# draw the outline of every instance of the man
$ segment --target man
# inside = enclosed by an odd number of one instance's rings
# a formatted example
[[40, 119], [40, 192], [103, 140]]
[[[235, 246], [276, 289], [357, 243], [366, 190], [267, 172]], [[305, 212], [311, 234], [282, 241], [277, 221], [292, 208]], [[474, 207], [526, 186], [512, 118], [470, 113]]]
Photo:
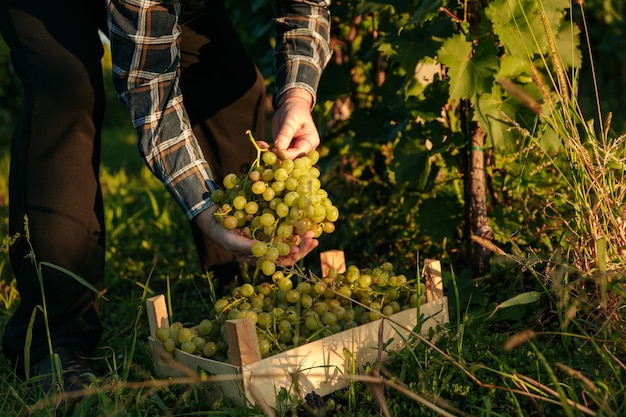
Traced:
[[[138, 134], [138, 148], [148, 167], [163, 182], [194, 226], [206, 265], [248, 257], [253, 242], [235, 231], [222, 228], [212, 216], [216, 208], [207, 196], [219, 185], [219, 176], [241, 166], [250, 154], [249, 145], [235, 144], [235, 151], [224, 150], [250, 128], [259, 130], [258, 113], [242, 110], [256, 102], [257, 112], [262, 110], [257, 71], [238, 43], [219, 1], [165, 1], [161, 2], [106, 0], [106, 12], [101, 3], [88, 1], [0, 0], [0, 31], [12, 52], [13, 64], [24, 85], [24, 105], [12, 138], [10, 184], [10, 233], [22, 235], [9, 250], [21, 297], [20, 306], [8, 324], [3, 337], [3, 352], [26, 375], [50, 373], [51, 366], [45, 322], [35, 306], [42, 304], [36, 268], [27, 256], [31, 246], [38, 260], [68, 269], [99, 289], [103, 287], [104, 255], [104, 229], [102, 199], [98, 177], [101, 127], [104, 110], [101, 63], [102, 47], [98, 34], [106, 19], [111, 45], [115, 86], [128, 107]], [[329, 60], [329, 19], [326, 1], [285, 1], [276, 1], [277, 29], [275, 116], [272, 122], [273, 146], [290, 159], [320, 145], [311, 112], [321, 71]], [[97, 295], [59, 270], [44, 266], [42, 270], [52, 347], [61, 360], [66, 388], [84, 383], [80, 375], [88, 369], [81, 358], [96, 347], [102, 331], [97, 312]], [[300, 248], [281, 261], [290, 265], [311, 251], [318, 243], [310, 236], [303, 236]], [[213, 246], [220, 246], [230, 256], [209, 260]], [[242, 125], [220, 132], [240, 112]], [[30, 348], [26, 344], [29, 322], [35, 316]], [[227, 77], [222, 83], [209, 77]], [[220, 46], [225, 37], [231, 46]], [[216, 91], [215, 83], [228, 88]], [[206, 54], [215, 45], [218, 52]], [[239, 85], [233, 75], [241, 76]], [[28, 218], [28, 231], [23, 223]]]

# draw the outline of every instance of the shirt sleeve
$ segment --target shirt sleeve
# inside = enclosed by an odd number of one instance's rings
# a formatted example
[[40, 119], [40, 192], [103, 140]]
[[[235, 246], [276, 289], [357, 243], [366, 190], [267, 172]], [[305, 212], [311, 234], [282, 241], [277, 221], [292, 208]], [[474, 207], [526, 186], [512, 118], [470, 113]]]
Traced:
[[181, 10], [181, 1], [119, 0], [107, 0], [114, 84], [121, 98], [130, 111], [132, 121], [138, 135], [138, 150], [151, 171], [164, 185], [184, 211], [189, 220], [211, 205], [210, 193], [217, 188], [211, 169], [203, 156], [192, 130], [187, 113], [184, 108], [180, 86], [180, 56], [179, 39], [181, 32], [179, 21]]
[[304, 88], [310, 92], [315, 102], [317, 90], [322, 73], [331, 58], [330, 37], [330, 13], [329, 8], [330, 0], [274, 0], [275, 28], [277, 38], [277, 42], [275, 50], [274, 71], [276, 90], [274, 97], [274, 105], [275, 107], [279, 97], [287, 90], [293, 88]]

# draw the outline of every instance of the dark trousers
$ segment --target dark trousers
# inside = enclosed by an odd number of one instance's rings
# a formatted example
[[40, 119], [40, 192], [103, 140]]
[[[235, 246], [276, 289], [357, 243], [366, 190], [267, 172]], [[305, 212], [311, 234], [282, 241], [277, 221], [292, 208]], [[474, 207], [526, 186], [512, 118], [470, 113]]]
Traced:
[[[31, 363], [45, 356], [49, 349], [42, 314], [37, 308], [42, 302], [37, 269], [28, 254], [33, 252], [37, 262], [45, 262], [68, 269], [99, 289], [104, 285], [104, 247], [105, 237], [102, 197], [98, 177], [104, 100], [101, 60], [103, 50], [97, 29], [104, 28], [104, 3], [75, 0], [59, 2], [44, 0], [0, 0], [0, 32], [11, 49], [13, 65], [24, 86], [24, 103], [11, 140], [11, 160], [9, 184], [9, 233], [22, 235], [10, 248], [10, 258], [21, 298], [19, 307], [7, 325], [3, 338], [3, 353], [22, 368], [29, 322], [35, 314], [30, 353]], [[182, 84], [187, 108], [202, 148], [218, 176], [238, 171], [252, 160], [253, 150], [243, 132], [251, 128], [259, 139], [263, 134], [265, 90], [262, 79], [241, 45], [228, 20], [223, 5], [211, 7], [210, 13], [191, 22], [184, 30], [181, 44], [183, 61]], [[64, 273], [47, 265], [40, 268], [43, 281], [53, 346], [71, 345], [89, 352], [98, 344], [102, 331], [97, 309], [97, 295]], [[218, 250], [192, 226], [200, 257], [207, 267], [232, 262], [232, 257]]]

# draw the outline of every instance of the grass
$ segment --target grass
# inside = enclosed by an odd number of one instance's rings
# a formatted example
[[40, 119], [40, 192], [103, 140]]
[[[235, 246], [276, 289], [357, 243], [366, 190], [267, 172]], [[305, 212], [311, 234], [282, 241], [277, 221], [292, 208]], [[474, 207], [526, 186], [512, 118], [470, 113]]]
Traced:
[[[444, 273], [444, 287], [450, 303], [450, 325], [434, 329], [425, 337], [414, 334], [402, 350], [390, 353], [388, 362], [360, 364], [348, 387], [320, 400], [316, 413], [280, 393], [277, 410], [242, 407], [227, 399], [207, 397], [201, 378], [178, 380], [157, 378], [153, 373], [151, 353], [147, 345], [148, 326], [144, 308], [146, 297], [164, 292], [172, 299], [172, 318], [188, 323], [200, 321], [206, 311], [210, 284], [200, 270], [186, 219], [168, 194], [140, 162], [134, 143], [134, 135], [119, 104], [110, 96], [104, 135], [102, 182], [105, 195], [107, 238], [106, 265], [106, 299], [100, 304], [105, 333], [95, 355], [100, 378], [89, 390], [80, 393], [72, 407], [65, 407], [59, 395], [46, 395], [18, 378], [5, 358], [0, 356], [0, 414], [4, 416], [33, 415], [41, 416], [222, 415], [237, 416], [274, 415], [395, 416], [572, 416], [587, 415], [618, 416], [626, 414], [626, 318], [624, 312], [625, 283], [623, 265], [622, 219], [624, 156], [623, 138], [612, 139], [585, 129], [583, 136], [569, 135], [569, 126], [583, 122], [575, 106], [563, 106], [562, 114], [553, 113], [555, 130], [572, 141], [565, 154], [574, 164], [553, 163], [566, 186], [563, 197], [571, 211], [561, 213], [563, 232], [569, 235], [570, 253], [557, 250], [548, 260], [517, 247], [507, 253], [492, 244], [492, 268], [488, 276], [475, 277], [450, 265]], [[0, 256], [0, 333], [19, 301], [5, 250]], [[6, 236], [8, 154], [0, 156], [0, 210]]]

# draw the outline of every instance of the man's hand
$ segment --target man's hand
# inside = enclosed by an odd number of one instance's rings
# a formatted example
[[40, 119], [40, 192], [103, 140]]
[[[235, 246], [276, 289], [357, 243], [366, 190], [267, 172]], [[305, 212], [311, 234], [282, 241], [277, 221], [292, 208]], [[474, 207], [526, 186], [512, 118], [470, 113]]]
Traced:
[[[205, 235], [218, 245], [229, 251], [240, 261], [245, 262], [249, 262], [254, 259], [251, 250], [252, 246], [256, 241], [243, 236], [239, 228], [230, 230], [223, 227], [217, 220], [214, 215], [218, 207], [215, 203], [214, 205], [205, 210], [195, 217], [194, 220]], [[318, 246], [318, 240], [313, 238], [313, 232], [310, 231], [299, 237], [299, 243], [297, 247], [292, 247], [289, 255], [278, 258], [277, 263], [284, 266], [292, 266]]]
[[272, 122], [272, 135], [274, 139], [274, 147], [279, 155], [283, 159], [294, 159], [307, 153], [312, 150], [317, 149], [320, 143], [320, 137], [312, 117], [311, 110], [313, 103], [313, 98], [307, 90], [295, 88], [287, 91], [279, 99], [276, 112], [273, 117]]

